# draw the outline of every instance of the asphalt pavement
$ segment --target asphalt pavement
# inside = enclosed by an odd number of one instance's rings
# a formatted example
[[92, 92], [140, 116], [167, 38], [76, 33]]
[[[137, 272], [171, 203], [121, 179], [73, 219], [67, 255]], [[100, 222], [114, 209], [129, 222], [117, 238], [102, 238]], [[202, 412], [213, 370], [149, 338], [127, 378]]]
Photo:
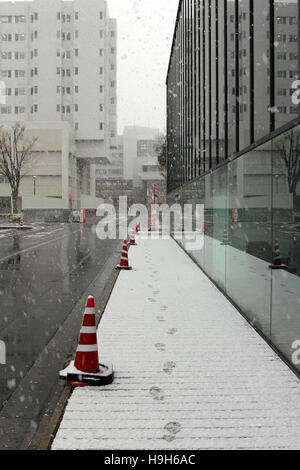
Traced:
[[[85, 293], [95, 278], [100, 276], [103, 288], [111, 276], [120, 245], [120, 240], [99, 240], [95, 233], [95, 220], [85, 224], [60, 224], [36, 225], [32, 230], [7, 232], [0, 232], [0, 340], [6, 345], [6, 365], [0, 364], [0, 432], [3, 448], [20, 448], [23, 427], [23, 437], [29, 423], [33, 431], [38, 425], [38, 416], [57, 381], [56, 368], [64, 363], [68, 349], [78, 334], [78, 324], [81, 318], [80, 304]], [[47, 349], [54, 337], [62, 344], [52, 344], [51, 359], [44, 358], [44, 369], [53, 366], [48, 375], [43, 373], [41, 366], [38, 373], [33, 373], [35, 363], [48, 353]], [[74, 310], [76, 310], [76, 322], [68, 322], [69, 337], [64, 337], [64, 324]], [[13, 433], [18, 428], [18, 437], [14, 440], [7, 440], [8, 444], [3, 444], [6, 430]], [[7, 423], [12, 426], [7, 430]]]

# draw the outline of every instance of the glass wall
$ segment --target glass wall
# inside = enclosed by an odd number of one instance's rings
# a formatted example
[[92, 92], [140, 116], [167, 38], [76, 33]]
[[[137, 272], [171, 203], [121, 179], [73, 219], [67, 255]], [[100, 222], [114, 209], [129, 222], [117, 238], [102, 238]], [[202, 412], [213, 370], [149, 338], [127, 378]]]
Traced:
[[300, 77], [299, 70], [299, 39], [298, 10], [299, 8], [298, 1], [292, 0], [275, 0], [274, 24], [275, 44], [275, 86], [274, 88], [276, 109], [275, 118], [275, 124], [276, 128], [280, 127], [299, 115], [299, 106], [292, 99], [292, 95], [299, 87], [297, 83]]
[[272, 168], [273, 198], [272, 202], [273, 210], [273, 239], [278, 240], [281, 259], [282, 264], [286, 265], [286, 270], [273, 271], [272, 308], [271, 332], [273, 341], [288, 358], [293, 356], [295, 342], [300, 339], [300, 129], [296, 128], [272, 140]]
[[[215, 168], [225, 159], [231, 158], [238, 152], [245, 151], [251, 144], [265, 138], [272, 132], [300, 117], [300, 46], [299, 23], [300, 0], [181, 0], [179, 7], [167, 78], [168, 114], [167, 130], [168, 136], [168, 191], [175, 190], [178, 186], [178, 177], [181, 184], [189, 183], [201, 175]], [[174, 138], [175, 134], [179, 136], [178, 140]], [[175, 119], [175, 112], [179, 118]]]
[[[189, 244], [190, 234], [184, 233], [180, 244], [202, 268], [231, 299], [255, 327], [263, 333], [298, 371], [300, 371], [299, 347], [300, 343], [300, 124], [248, 152], [180, 190], [181, 204], [205, 204], [205, 231], [195, 235], [202, 242], [198, 245]], [[174, 199], [174, 193], [170, 193], [170, 204]]]
[[229, 183], [228, 188], [229, 247], [227, 252], [226, 292], [241, 308], [248, 318], [265, 334], [269, 336], [270, 330], [270, 303], [271, 291], [270, 274], [268, 266], [272, 261], [271, 209], [271, 160], [270, 143], [261, 147], [232, 162], [228, 166]]

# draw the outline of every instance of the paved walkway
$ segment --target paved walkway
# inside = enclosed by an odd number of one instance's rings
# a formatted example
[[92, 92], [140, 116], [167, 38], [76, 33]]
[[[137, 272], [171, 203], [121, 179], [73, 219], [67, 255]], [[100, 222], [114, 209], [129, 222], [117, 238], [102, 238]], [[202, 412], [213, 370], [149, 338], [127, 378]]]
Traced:
[[129, 257], [133, 272], [121, 272], [100, 325], [99, 337], [100, 359], [114, 363], [115, 383], [105, 388], [87, 388], [74, 390], [52, 447], [56, 449], [158, 450], [231, 449], [300, 449], [300, 385], [298, 379], [173, 240], [138, 240], [138, 246], [130, 248]]

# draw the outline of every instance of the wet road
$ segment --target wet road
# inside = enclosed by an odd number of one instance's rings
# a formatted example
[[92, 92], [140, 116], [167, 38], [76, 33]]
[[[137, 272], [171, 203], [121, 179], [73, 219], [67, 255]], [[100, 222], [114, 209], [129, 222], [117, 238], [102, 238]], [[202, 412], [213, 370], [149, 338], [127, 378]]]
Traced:
[[0, 340], [6, 344], [6, 365], [0, 365], [0, 408], [10, 396], [67, 317], [90, 284], [101, 271], [112, 252], [117, 251], [120, 245], [119, 240], [98, 241], [92, 223], [85, 226], [77, 224], [54, 224], [37, 227], [33, 230], [6, 233], [0, 231]]

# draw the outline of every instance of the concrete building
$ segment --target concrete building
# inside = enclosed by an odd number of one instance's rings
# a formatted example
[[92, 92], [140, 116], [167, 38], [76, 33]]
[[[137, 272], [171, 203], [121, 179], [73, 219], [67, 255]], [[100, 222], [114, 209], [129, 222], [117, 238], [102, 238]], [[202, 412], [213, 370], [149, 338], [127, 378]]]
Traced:
[[0, 59], [1, 99], [0, 119], [5, 122], [25, 121], [50, 122], [68, 122], [73, 130], [76, 144], [76, 153], [79, 158], [87, 158], [93, 163], [110, 162], [112, 150], [116, 148], [116, 108], [117, 104], [116, 89], [116, 40], [117, 34], [116, 21], [109, 18], [106, 0], [76, 0], [72, 1], [52, 0], [48, 2], [41, 0], [19, 2], [0, 2]]
[[[19, 196], [20, 200], [20, 206], [21, 210], [34, 209], [79, 209], [93, 206], [95, 199], [91, 194], [91, 181], [90, 160], [77, 157], [74, 151], [73, 136], [72, 130], [67, 122], [44, 122], [40, 123], [32, 122], [27, 124], [24, 140], [36, 139], [32, 155], [24, 165], [22, 172], [24, 175], [21, 181]], [[0, 213], [10, 212], [10, 200], [11, 192], [9, 183], [2, 177], [0, 181]]]
[[152, 177], [160, 179], [160, 176], [158, 170], [158, 162], [155, 150], [155, 146], [158, 141], [160, 134], [159, 129], [132, 126], [128, 126], [124, 128], [123, 142], [124, 150], [124, 178], [127, 180], [132, 180], [134, 186], [141, 187], [143, 183], [143, 177], [147, 178], [149, 172], [152, 173]]
[[97, 181], [99, 180], [103, 182], [108, 181], [123, 180], [124, 165], [123, 144], [123, 136], [118, 136], [117, 141], [117, 147], [111, 150], [111, 162], [99, 164], [97, 167], [96, 175]]

